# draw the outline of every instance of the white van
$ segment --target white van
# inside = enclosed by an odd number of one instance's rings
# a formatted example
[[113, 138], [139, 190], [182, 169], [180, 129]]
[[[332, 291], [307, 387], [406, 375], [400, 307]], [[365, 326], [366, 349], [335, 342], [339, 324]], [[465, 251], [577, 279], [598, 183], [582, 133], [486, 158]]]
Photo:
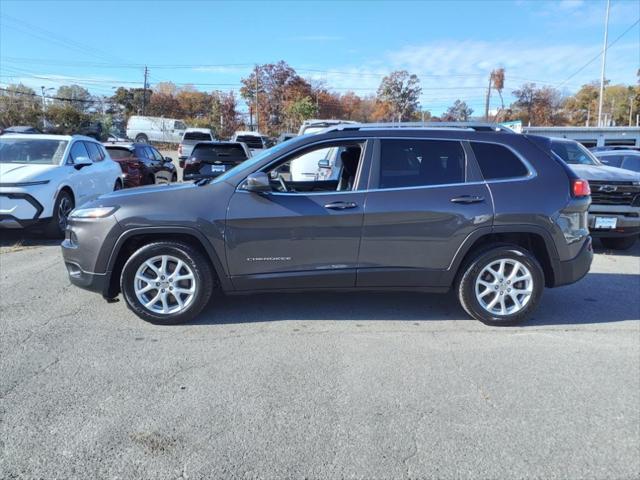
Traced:
[[128, 121], [126, 131], [127, 137], [141, 143], [155, 142], [180, 143], [187, 127], [183, 120], [160, 117], [138, 116], [131, 116]]

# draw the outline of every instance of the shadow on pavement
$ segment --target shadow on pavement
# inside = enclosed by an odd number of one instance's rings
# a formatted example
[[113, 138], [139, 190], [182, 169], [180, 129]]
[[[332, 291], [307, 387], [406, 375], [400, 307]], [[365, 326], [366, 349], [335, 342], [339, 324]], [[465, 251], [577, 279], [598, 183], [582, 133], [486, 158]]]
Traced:
[[[235, 324], [295, 320], [408, 321], [417, 322], [439, 320], [473, 320], [463, 311], [453, 293], [442, 295], [415, 293], [379, 292], [363, 292], [323, 293], [277, 293], [242, 296], [215, 296], [205, 311], [195, 320], [194, 324]], [[640, 319], [640, 297], [629, 293], [640, 291], [640, 272], [636, 274], [622, 274], [592, 273], [576, 284], [555, 289], [546, 289], [536, 312], [522, 327], [549, 325], [574, 325], [616, 322]]]
[[58, 245], [62, 242], [63, 238], [55, 239], [46, 237], [42, 231], [34, 227], [23, 230], [19, 229], [14, 230], [4, 229], [0, 230], [0, 247], [5, 247], [9, 248], [14, 247], [28, 247], [45, 246]]
[[633, 246], [627, 250], [614, 250], [605, 248], [602, 244], [599, 239], [595, 238], [593, 240], [594, 252], [597, 254], [607, 255], [626, 256], [640, 256], [640, 240], [637, 240]]

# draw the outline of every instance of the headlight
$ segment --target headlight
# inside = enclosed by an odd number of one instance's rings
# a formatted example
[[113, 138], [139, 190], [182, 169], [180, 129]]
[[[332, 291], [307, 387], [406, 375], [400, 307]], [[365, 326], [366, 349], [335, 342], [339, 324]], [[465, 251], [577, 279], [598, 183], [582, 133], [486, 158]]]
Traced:
[[116, 211], [118, 207], [110, 206], [112, 207], [104, 207], [84, 208], [73, 210], [70, 215], [70, 217], [75, 218], [103, 218], [108, 216], [112, 214]]
[[0, 183], [0, 187], [23, 187], [41, 185], [47, 184], [51, 181], [49, 180], [44, 180], [40, 181], [28, 181], [24, 182], [6, 183]]

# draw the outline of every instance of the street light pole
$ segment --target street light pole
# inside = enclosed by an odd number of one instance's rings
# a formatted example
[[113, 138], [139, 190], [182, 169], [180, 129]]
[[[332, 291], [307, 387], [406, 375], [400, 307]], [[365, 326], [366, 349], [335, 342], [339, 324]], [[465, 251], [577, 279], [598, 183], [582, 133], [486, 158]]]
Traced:
[[610, 8], [610, 0], [607, 0], [606, 15], [605, 21], [604, 40], [602, 55], [601, 75], [600, 82], [599, 106], [598, 111], [598, 127], [602, 126], [602, 114], [604, 91], [605, 72], [606, 58], [607, 45], [608, 37], [608, 27]]

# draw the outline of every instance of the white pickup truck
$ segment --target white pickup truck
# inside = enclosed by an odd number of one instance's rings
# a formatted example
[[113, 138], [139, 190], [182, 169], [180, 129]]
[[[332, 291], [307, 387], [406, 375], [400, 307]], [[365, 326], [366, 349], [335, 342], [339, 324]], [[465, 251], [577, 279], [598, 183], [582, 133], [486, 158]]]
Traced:
[[199, 142], [208, 141], [214, 141], [215, 137], [211, 129], [205, 128], [187, 128], [184, 133], [178, 148], [179, 165], [184, 169], [184, 161], [190, 156], [194, 146]]

